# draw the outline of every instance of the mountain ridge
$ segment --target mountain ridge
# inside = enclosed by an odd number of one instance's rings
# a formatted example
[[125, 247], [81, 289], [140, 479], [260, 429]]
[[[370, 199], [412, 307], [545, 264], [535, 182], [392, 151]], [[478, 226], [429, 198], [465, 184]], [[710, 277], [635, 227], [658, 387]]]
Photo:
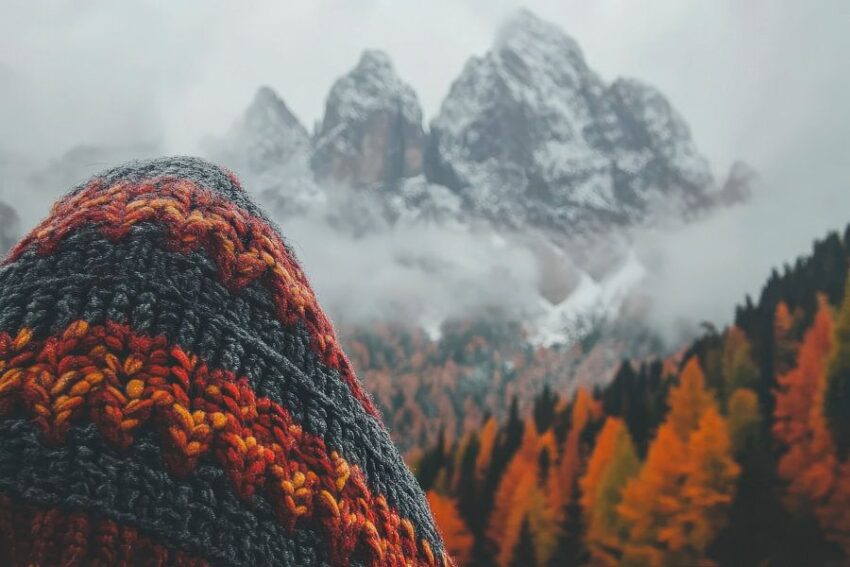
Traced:
[[[677, 227], [748, 199], [754, 175], [745, 165], [735, 165], [726, 182], [718, 185], [707, 161], [694, 144], [688, 125], [660, 91], [638, 80], [621, 78], [607, 84], [589, 67], [577, 42], [556, 26], [523, 9], [503, 24], [487, 53], [469, 59], [427, 128], [415, 90], [399, 76], [386, 52], [367, 49], [348, 72], [335, 81], [329, 92], [323, 117], [305, 140], [306, 129], [295, 119], [270, 121], [251, 130], [252, 116], [279, 116], [286, 103], [264, 88], [218, 147], [239, 149], [214, 153], [212, 157], [237, 171], [279, 218], [309, 221], [355, 239], [382, 233], [392, 240], [395, 227], [435, 226], [452, 234], [474, 234], [483, 241], [497, 239], [534, 256], [540, 298], [522, 302], [522, 314], [542, 341], [571, 340], [591, 321], [618, 317], [625, 305], [636, 306], [620, 282], [639, 287], [647, 269], [635, 264], [634, 233], [645, 228]], [[292, 139], [300, 140], [295, 152], [264, 151]], [[417, 262], [424, 277], [439, 277], [438, 271], [429, 275], [425, 266], [442, 265], [439, 257]], [[421, 255], [414, 249], [390, 260], [403, 263]], [[240, 156], [245, 148], [259, 148], [255, 162]], [[617, 278], [624, 265], [636, 277]]]
[[[296, 138], [308, 154], [309, 174], [318, 185], [395, 190], [408, 180], [423, 174], [426, 184], [446, 187], [461, 198], [463, 212], [514, 228], [529, 225], [554, 233], [558, 240], [564, 232], [604, 233], [610, 230], [702, 214], [713, 207], [746, 198], [746, 189], [725, 200], [705, 159], [693, 143], [689, 127], [660, 91], [636, 79], [619, 78], [607, 85], [590, 69], [578, 44], [558, 27], [523, 9], [501, 27], [489, 52], [469, 59], [426, 130], [416, 92], [398, 76], [387, 53], [366, 49], [355, 66], [332, 85], [322, 117], [306, 143], [306, 130], [299, 122], [278, 124], [278, 137]], [[259, 141], [263, 136], [275, 139], [274, 120], [244, 131], [234, 126], [225, 137], [225, 147], [259, 148], [252, 164], [218, 151], [224, 162], [237, 165], [250, 176], [285, 165], [297, 156], [265, 151]], [[238, 123], [243, 129], [264, 112], [256, 108], [263, 97], [269, 107], [286, 104], [268, 87], [263, 87]]]

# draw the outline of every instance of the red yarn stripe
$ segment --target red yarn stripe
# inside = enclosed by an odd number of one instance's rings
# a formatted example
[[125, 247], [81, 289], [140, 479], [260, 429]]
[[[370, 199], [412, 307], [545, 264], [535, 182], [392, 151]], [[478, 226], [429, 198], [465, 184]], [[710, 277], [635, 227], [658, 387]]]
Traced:
[[17, 567], [47, 565], [109, 567], [120, 565], [149, 565], [179, 567], [206, 567], [208, 563], [183, 551], [170, 549], [145, 536], [140, 535], [135, 528], [109, 520], [93, 517], [85, 513], [71, 513], [55, 508], [43, 508], [19, 503], [4, 495], [0, 495], [0, 564], [10, 567]]
[[196, 356], [168, 343], [165, 337], [136, 334], [127, 326], [112, 322], [95, 327], [78, 320], [58, 335], [35, 341], [31, 330], [23, 329], [15, 336], [0, 332], [0, 416], [24, 416], [39, 425], [49, 443], [63, 443], [71, 424], [92, 421], [110, 444], [123, 449], [130, 446], [142, 426], [160, 433], [163, 458], [173, 475], [185, 475], [195, 468], [200, 458], [213, 459], [224, 469], [239, 497], [248, 500], [256, 493], [264, 495], [271, 503], [282, 526], [289, 531], [303, 522], [323, 528], [332, 562], [346, 566], [355, 552], [365, 557], [368, 565], [449, 565], [451, 560], [441, 554], [435, 555], [427, 541], [416, 537], [413, 524], [389, 506], [384, 496], [371, 493], [362, 471], [325, 446], [324, 440], [303, 431], [285, 408], [267, 398], [256, 397], [246, 378], [221, 369], [210, 369]]
[[231, 290], [237, 291], [254, 281], [260, 281], [270, 293], [275, 303], [279, 320], [288, 326], [302, 321], [309, 331], [312, 348], [328, 366], [339, 371], [342, 378], [369, 414], [380, 417], [371, 400], [362, 388], [348, 359], [339, 345], [332, 325], [320, 307], [305, 275], [284, 244], [280, 236], [265, 222], [218, 194], [184, 178], [161, 177], [137, 182], [119, 182], [107, 187], [99, 180], [92, 181], [84, 189], [57, 202], [46, 219], [23, 239], [8, 255], [6, 263], [18, 260], [25, 250], [35, 245], [38, 253], [44, 255], [54, 253], [64, 238], [85, 224], [94, 224], [109, 240], [118, 241], [127, 236], [133, 225], [153, 221], [164, 228], [170, 249], [184, 254], [203, 248], [216, 263], [221, 281]]

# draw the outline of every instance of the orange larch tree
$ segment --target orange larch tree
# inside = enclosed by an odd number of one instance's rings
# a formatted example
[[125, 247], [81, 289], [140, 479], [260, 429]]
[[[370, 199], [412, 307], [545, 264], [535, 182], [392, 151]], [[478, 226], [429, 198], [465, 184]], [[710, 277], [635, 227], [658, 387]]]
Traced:
[[850, 393], [850, 273], [846, 281], [844, 299], [836, 314], [833, 332], [833, 350], [830, 354], [827, 370], [828, 377], [826, 386], [827, 392], [825, 402], [824, 412], [839, 455], [844, 459], [850, 457]]
[[787, 482], [788, 505], [795, 510], [812, 509], [832, 486], [835, 463], [834, 450], [823, 414], [822, 403], [825, 386], [825, 366], [832, 349], [832, 315], [825, 299], [821, 296], [819, 308], [811, 328], [806, 332], [799, 350], [796, 367], [789, 372], [777, 378], [778, 386], [775, 396], [774, 423], [773, 428], [774, 437], [785, 450], [778, 462], [778, 474]]
[[504, 545], [504, 540], [509, 517], [515, 510], [515, 504], [522, 481], [527, 477], [536, 477], [538, 473], [538, 435], [533, 420], [529, 419], [525, 424], [522, 440], [518, 449], [508, 464], [496, 490], [494, 495], [493, 506], [487, 531], [487, 536], [495, 549], [501, 549]]
[[683, 502], [680, 492], [687, 469], [687, 451], [685, 443], [681, 440], [671, 422], [662, 424], [649, 449], [646, 461], [639, 474], [627, 483], [623, 491], [622, 500], [617, 509], [617, 514], [627, 527], [622, 551], [624, 564], [657, 567], [669, 565], [667, 539], [664, 532], [682, 511]]
[[583, 512], [589, 520], [595, 501], [597, 488], [602, 476], [613, 458], [618, 436], [624, 426], [621, 419], [614, 417], [608, 417], [596, 438], [594, 448], [589, 459], [586, 471], [580, 481], [581, 497], [580, 502]]
[[558, 519], [559, 523], [563, 523], [569, 505], [576, 495], [577, 484], [582, 467], [581, 437], [591, 417], [593, 400], [586, 388], [581, 387], [577, 390], [570, 419], [570, 427], [562, 448], [556, 469], [548, 478], [548, 492], [554, 515]]
[[679, 384], [670, 391], [668, 401], [670, 410], [667, 420], [671, 425], [680, 440], [687, 441], [690, 434], [696, 428], [703, 413], [707, 408], [715, 403], [713, 396], [706, 388], [704, 375], [697, 358], [692, 356], [686, 364], [680, 376]]
[[669, 540], [673, 549], [687, 558], [702, 559], [707, 548], [719, 531], [727, 522], [726, 514], [733, 499], [736, 481], [741, 470], [732, 457], [732, 446], [726, 421], [713, 406], [709, 406], [701, 417], [698, 428], [690, 437], [688, 448], [689, 455], [682, 495], [684, 502], [680, 515], [671, 522]]
[[719, 413], [712, 393], [705, 388], [704, 379], [698, 360], [694, 356], [686, 364], [679, 381], [669, 394], [670, 411], [649, 449], [646, 462], [638, 475], [626, 484], [617, 513], [625, 525], [625, 541], [623, 547], [623, 564], [657, 567], [702, 564], [705, 560], [705, 551], [722, 526], [733, 496], [739, 469], [732, 457], [731, 443], [726, 422]]
[[497, 422], [493, 417], [489, 417], [483, 427], [481, 431], [479, 442], [479, 450], [475, 465], [476, 478], [479, 483], [483, 483], [490, 465], [493, 451], [498, 432], [498, 426]]
[[557, 527], [546, 492], [541, 485], [541, 454], [555, 454], [554, 434], [551, 430], [541, 435], [537, 433], [534, 422], [532, 418], [526, 422], [522, 443], [508, 465], [496, 491], [487, 536], [494, 549], [497, 564], [504, 567], [511, 565], [524, 524], [527, 524], [537, 564], [542, 566], [548, 563], [557, 540]]
[[580, 482], [582, 511], [586, 528], [586, 541], [593, 565], [614, 567], [618, 565], [622, 550], [623, 534], [623, 527], [616, 510], [621, 500], [623, 488], [628, 480], [638, 472], [640, 465], [635, 448], [627, 429], [621, 420], [609, 416], [598, 436], [594, 450], [588, 462], [587, 470]]
[[794, 337], [794, 329], [797, 318], [793, 316], [787, 305], [784, 301], [780, 301], [777, 305], [774, 314], [773, 334], [774, 348], [774, 369], [777, 375], [785, 374], [791, 370], [794, 366], [798, 344]]
[[456, 503], [450, 498], [431, 490], [426, 495], [436, 522], [442, 534], [447, 551], [460, 566], [466, 565], [472, 560], [472, 550], [474, 542], [472, 535], [458, 513]]

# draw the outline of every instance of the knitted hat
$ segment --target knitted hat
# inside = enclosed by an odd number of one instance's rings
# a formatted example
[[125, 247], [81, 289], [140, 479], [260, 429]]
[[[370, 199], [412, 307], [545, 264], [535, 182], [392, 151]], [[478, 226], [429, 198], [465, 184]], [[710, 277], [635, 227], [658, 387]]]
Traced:
[[363, 390], [305, 276], [279, 234], [230, 173], [197, 159], [172, 158], [136, 163], [106, 171], [73, 190], [54, 206], [48, 218], [12, 249], [0, 269], [0, 565], [95, 565], [128, 564], [183, 565], [449, 565], [424, 496], [392, 443], [369, 396]]

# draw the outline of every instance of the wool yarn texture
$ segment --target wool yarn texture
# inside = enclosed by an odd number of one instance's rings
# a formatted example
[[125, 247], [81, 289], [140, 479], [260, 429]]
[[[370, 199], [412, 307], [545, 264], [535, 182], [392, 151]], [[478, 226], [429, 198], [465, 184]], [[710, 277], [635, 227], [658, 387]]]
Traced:
[[452, 565], [420, 488], [392, 442], [369, 395], [364, 390], [295, 257], [278, 230], [230, 172], [197, 158], [172, 157], [123, 165], [97, 175], [59, 200], [45, 219], [10, 251], [0, 267], [0, 565], [221, 565], [225, 566]]

